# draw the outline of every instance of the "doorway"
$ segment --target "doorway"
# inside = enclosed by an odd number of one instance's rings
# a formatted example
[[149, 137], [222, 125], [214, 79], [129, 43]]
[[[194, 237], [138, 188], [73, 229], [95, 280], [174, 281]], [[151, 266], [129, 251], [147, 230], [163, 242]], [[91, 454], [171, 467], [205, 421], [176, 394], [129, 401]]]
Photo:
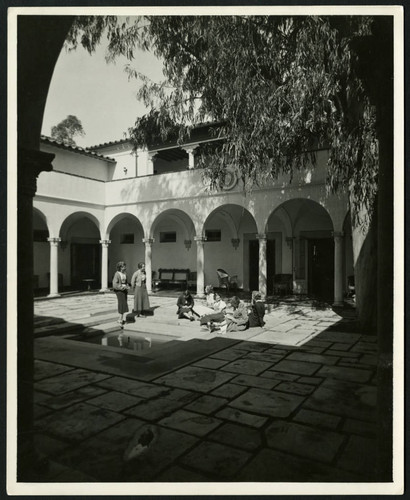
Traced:
[[308, 239], [308, 293], [314, 297], [326, 300], [332, 300], [334, 293], [334, 242], [332, 238], [322, 238], [320, 239]]
[[100, 254], [101, 250], [99, 244], [85, 243], [71, 243], [71, 284], [73, 287], [82, 289], [85, 286], [83, 280], [88, 279], [94, 280], [91, 285], [101, 287], [100, 279], [101, 275], [101, 259]]
[[[249, 240], [249, 286], [250, 290], [259, 290], [259, 240]], [[272, 295], [273, 289], [273, 280], [275, 272], [275, 240], [267, 239], [267, 293]]]

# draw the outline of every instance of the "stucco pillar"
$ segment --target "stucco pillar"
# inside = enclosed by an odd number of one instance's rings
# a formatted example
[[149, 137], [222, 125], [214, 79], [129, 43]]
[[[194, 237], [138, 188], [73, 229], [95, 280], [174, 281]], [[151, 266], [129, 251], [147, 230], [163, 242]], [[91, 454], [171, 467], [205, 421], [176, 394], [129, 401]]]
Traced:
[[188, 154], [189, 158], [189, 162], [188, 166], [189, 170], [194, 169], [195, 163], [195, 151], [199, 145], [197, 144], [193, 144], [195, 145], [190, 145], [183, 148]]
[[155, 158], [157, 156], [158, 152], [156, 151], [150, 151], [152, 152], [148, 152], [147, 171], [147, 175], [152, 175], [154, 174], [154, 170]]
[[108, 286], [108, 247], [111, 242], [110, 240], [100, 240], [100, 244], [102, 245], [102, 254], [101, 277], [101, 287], [100, 292], [102, 293], [107, 292], [109, 291]]
[[334, 301], [333, 306], [343, 306], [343, 232], [333, 232], [334, 242]]
[[17, 416], [18, 464], [18, 475], [32, 471], [35, 466], [41, 466], [34, 448], [33, 435], [33, 382], [34, 364], [33, 341], [34, 337], [33, 312], [33, 240], [33, 198], [36, 191], [36, 180], [41, 171], [52, 171], [51, 163], [55, 155], [32, 150], [19, 149], [18, 156], [18, 175], [17, 198], [18, 207], [17, 218], [17, 286], [11, 288], [16, 291], [9, 291], [9, 299], [14, 300], [10, 295], [16, 293], [17, 349], [17, 390], [18, 412]]
[[267, 235], [264, 233], [256, 235], [259, 242], [259, 291], [263, 297], [261, 298], [266, 298], [267, 292], [267, 260], [266, 256], [267, 250]]
[[59, 243], [61, 242], [61, 238], [48, 238], [50, 245], [50, 292], [48, 297], [56, 297], [60, 296], [58, 292], [58, 251]]
[[196, 293], [198, 297], [204, 297], [205, 293], [204, 292], [204, 243], [206, 240], [206, 238], [202, 236], [194, 237], [197, 245], [197, 293]]
[[145, 261], [146, 281], [146, 285], [148, 294], [152, 294], [152, 243], [153, 245], [155, 239], [151, 238], [145, 239], [145, 238], [142, 240], [145, 245]]

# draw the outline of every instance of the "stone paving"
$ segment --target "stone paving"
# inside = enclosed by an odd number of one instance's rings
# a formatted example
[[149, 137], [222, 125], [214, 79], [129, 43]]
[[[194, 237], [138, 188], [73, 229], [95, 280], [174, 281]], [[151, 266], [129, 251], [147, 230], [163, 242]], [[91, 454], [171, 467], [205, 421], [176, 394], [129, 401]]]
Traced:
[[[353, 319], [344, 319], [329, 308], [317, 309], [308, 304], [279, 304], [268, 313], [265, 328], [224, 336], [216, 336], [202, 331], [198, 323], [178, 321], [175, 312], [175, 297], [151, 297], [154, 315], [126, 325], [124, 335], [134, 347], [74, 341], [69, 336], [92, 337], [92, 333], [118, 340], [119, 329], [115, 324], [115, 297], [111, 294], [61, 298], [35, 302], [36, 327], [35, 356], [35, 438], [38, 450], [50, 459], [49, 471], [41, 477], [33, 475], [32, 481], [53, 482], [377, 482], [376, 369], [376, 338], [355, 333]], [[142, 335], [151, 338], [136, 349], [133, 341]]]

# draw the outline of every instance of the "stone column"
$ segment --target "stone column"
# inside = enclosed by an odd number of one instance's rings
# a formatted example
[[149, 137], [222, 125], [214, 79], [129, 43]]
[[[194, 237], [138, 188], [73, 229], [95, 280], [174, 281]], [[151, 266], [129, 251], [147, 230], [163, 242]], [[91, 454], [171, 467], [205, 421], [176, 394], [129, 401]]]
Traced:
[[154, 170], [155, 158], [157, 156], [158, 152], [156, 151], [150, 151], [152, 152], [148, 152], [147, 174], [148, 175], [152, 175], [154, 174]]
[[17, 402], [18, 406], [17, 425], [17, 470], [19, 476], [33, 472], [33, 468], [42, 466], [34, 447], [33, 436], [33, 385], [34, 363], [33, 341], [34, 337], [33, 312], [33, 290], [32, 286], [33, 276], [33, 198], [36, 191], [36, 180], [41, 171], [52, 171], [51, 163], [56, 155], [33, 150], [18, 149], [18, 175], [17, 198], [18, 207], [17, 220], [17, 310], [16, 314], [17, 320]]
[[61, 238], [48, 238], [50, 245], [50, 292], [48, 296], [50, 298], [55, 297], [59, 297], [58, 288], [58, 251], [59, 243], [61, 242]]
[[259, 291], [261, 294], [263, 299], [266, 298], [267, 292], [267, 260], [266, 256], [267, 250], [267, 235], [264, 233], [256, 235], [259, 242]]
[[100, 292], [102, 293], [107, 292], [109, 291], [108, 286], [108, 247], [111, 242], [110, 240], [100, 240], [100, 244], [102, 245], [102, 254], [101, 277], [101, 287]]
[[145, 259], [146, 281], [146, 285], [148, 294], [152, 294], [152, 243], [153, 245], [155, 239], [151, 238], [145, 239], [145, 238], [142, 240], [145, 245]]
[[205, 293], [204, 292], [204, 243], [206, 240], [206, 238], [202, 236], [196, 236], [194, 238], [197, 244], [197, 297], [204, 297]]
[[189, 158], [189, 163], [188, 168], [191, 169], [189, 170], [194, 169], [195, 163], [195, 151], [199, 145], [197, 144], [192, 144], [194, 145], [190, 145], [183, 148], [188, 154]]
[[334, 242], [334, 301], [333, 306], [343, 306], [343, 232], [333, 232]]

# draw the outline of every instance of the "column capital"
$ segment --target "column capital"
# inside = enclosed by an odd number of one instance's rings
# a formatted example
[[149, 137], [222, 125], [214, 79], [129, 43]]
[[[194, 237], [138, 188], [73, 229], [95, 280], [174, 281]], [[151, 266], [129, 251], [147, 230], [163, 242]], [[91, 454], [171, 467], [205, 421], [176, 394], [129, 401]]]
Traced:
[[183, 150], [189, 154], [195, 153], [194, 152], [199, 146], [199, 144], [197, 142], [196, 144], [192, 144], [188, 145], [182, 147]]
[[34, 197], [37, 187], [37, 176], [43, 171], [53, 171], [52, 162], [55, 157], [55, 154], [47, 153], [35, 150], [28, 150], [23, 148], [19, 148], [18, 153], [18, 179], [19, 191], [24, 194]]
[[152, 160], [157, 156], [159, 152], [157, 151], [148, 151], [148, 157], [151, 161]]
[[208, 239], [204, 236], [194, 236], [194, 241], [202, 243], [203, 243]]
[[153, 238], [143, 238], [142, 241], [144, 244], [149, 245], [154, 243], [155, 241], [155, 239]]
[[103, 246], [109, 247], [108, 246], [111, 242], [111, 240], [100, 240], [99, 243]]
[[267, 234], [265, 233], [258, 233], [256, 236], [257, 239], [260, 240], [267, 240]]
[[50, 242], [51, 245], [57, 245], [61, 242], [61, 238], [59, 237], [54, 237], [50, 238], [51, 237], [47, 238], [47, 241]]

